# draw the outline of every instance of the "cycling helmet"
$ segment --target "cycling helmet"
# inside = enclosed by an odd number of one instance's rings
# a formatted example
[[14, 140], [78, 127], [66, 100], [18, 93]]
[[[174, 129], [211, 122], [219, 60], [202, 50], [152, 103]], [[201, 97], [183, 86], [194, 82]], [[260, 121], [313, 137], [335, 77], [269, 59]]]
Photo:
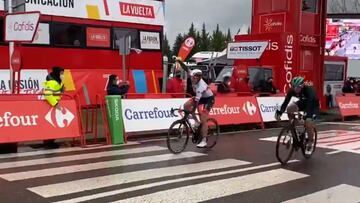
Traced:
[[202, 75], [202, 71], [199, 69], [195, 69], [191, 71], [191, 76], [197, 76], [201, 77]]
[[293, 87], [297, 87], [303, 85], [304, 83], [304, 78], [302, 77], [295, 77], [295, 79], [294, 77], [291, 83], [291, 84]]

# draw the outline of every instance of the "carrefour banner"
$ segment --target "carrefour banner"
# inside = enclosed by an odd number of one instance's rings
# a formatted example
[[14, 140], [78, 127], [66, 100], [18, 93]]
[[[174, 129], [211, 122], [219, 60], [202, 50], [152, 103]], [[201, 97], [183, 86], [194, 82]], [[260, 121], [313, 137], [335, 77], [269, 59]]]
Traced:
[[66, 100], [64, 99], [60, 101], [60, 109], [52, 108], [46, 101], [22, 101], [18, 98], [14, 98], [14, 101], [0, 101], [0, 143], [42, 140], [51, 139], [77, 137], [81, 136], [78, 119], [77, 106], [75, 100]]
[[183, 108], [183, 104], [189, 99], [122, 99], [122, 114], [125, 128], [125, 132], [137, 132], [146, 131], [163, 130], [168, 129], [173, 122], [181, 118], [177, 111], [173, 114], [171, 114], [171, 108]]
[[220, 125], [233, 125], [240, 124], [257, 123], [261, 123], [261, 118], [260, 113], [257, 102], [255, 97], [251, 96], [246, 97], [215, 97], [215, 103], [214, 107], [210, 110], [210, 117], [215, 118]]
[[164, 25], [164, 13], [163, 2], [151, 0], [45, 0], [25, 0], [26, 4], [26, 11], [39, 11], [43, 14], [50, 15], [72, 17], [90, 19], [134, 23], [156, 25]]
[[[257, 101], [259, 106], [259, 108], [263, 122], [269, 122], [276, 121], [275, 116], [276, 110], [280, 110], [281, 106], [285, 99], [285, 97], [281, 96], [283, 97], [257, 97]], [[281, 118], [281, 120], [288, 120], [288, 115], [285, 113], [284, 113]], [[292, 102], [296, 102], [298, 99], [294, 97], [290, 100], [289, 106]]]
[[[183, 98], [185, 99], [122, 99], [122, 114], [125, 128], [125, 132], [132, 132], [151, 131], [168, 129], [173, 122], [182, 118], [177, 111], [173, 116], [171, 113], [171, 108], [183, 108], [183, 104], [189, 99]], [[216, 119], [220, 125], [230, 125], [254, 123], [261, 123], [261, 114], [255, 97], [250, 96], [248, 97], [217, 97], [214, 106], [210, 112], [210, 117]]]

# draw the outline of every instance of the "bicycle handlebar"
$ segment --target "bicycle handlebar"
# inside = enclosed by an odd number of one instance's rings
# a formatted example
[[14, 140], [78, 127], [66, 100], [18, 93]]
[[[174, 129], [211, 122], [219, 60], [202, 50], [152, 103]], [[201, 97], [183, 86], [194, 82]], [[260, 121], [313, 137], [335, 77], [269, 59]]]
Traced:
[[[305, 115], [307, 115], [305, 111], [304, 113], [298, 112], [293, 112], [295, 113], [291, 113], [294, 115], [295, 119], [301, 120], [307, 116]], [[277, 120], [277, 121], [281, 121], [281, 117], [280, 116]], [[284, 112], [286, 114], [290, 114], [288, 112]]]

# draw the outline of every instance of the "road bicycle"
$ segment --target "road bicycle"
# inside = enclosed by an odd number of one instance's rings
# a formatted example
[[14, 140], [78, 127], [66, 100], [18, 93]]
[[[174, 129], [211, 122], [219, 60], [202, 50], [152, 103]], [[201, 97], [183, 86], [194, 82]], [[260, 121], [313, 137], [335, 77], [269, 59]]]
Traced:
[[[195, 118], [192, 118], [192, 114], [190, 112], [183, 109], [171, 109], [171, 112], [173, 115], [176, 110], [179, 114], [183, 114], [182, 118], [172, 123], [168, 131], [167, 142], [167, 146], [170, 151], [175, 154], [178, 154], [185, 150], [189, 140], [190, 135], [192, 135], [192, 143], [196, 144], [200, 143], [202, 139], [201, 132], [202, 125], [195, 127], [191, 124], [190, 120]], [[208, 118], [207, 120], [208, 128], [207, 145], [205, 148], [209, 149], [214, 147], [217, 143], [220, 132], [219, 126], [217, 120], [213, 118]]]
[[312, 151], [310, 154], [305, 154], [306, 150], [309, 138], [308, 139], [308, 134], [306, 131], [305, 120], [304, 122], [305, 115], [299, 112], [294, 114], [295, 118], [291, 120], [289, 125], [285, 126], [280, 132], [277, 139], [276, 148], [276, 156], [279, 162], [283, 164], [287, 163], [291, 157], [294, 151], [301, 149], [303, 155], [306, 159], [310, 158], [315, 151], [316, 147], [317, 139], [317, 131], [314, 126], [314, 139]]

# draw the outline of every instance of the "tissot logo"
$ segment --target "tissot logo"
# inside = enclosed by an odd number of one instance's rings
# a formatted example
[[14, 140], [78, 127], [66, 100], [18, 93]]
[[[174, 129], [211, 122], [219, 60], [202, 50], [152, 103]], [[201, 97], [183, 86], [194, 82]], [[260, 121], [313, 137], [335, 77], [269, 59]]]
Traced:
[[61, 107], [61, 110], [53, 108], [51, 108], [49, 112], [46, 114], [45, 118], [53, 127], [64, 128], [70, 126], [71, 123], [75, 117], [73, 113], [72, 113], [66, 108]]

